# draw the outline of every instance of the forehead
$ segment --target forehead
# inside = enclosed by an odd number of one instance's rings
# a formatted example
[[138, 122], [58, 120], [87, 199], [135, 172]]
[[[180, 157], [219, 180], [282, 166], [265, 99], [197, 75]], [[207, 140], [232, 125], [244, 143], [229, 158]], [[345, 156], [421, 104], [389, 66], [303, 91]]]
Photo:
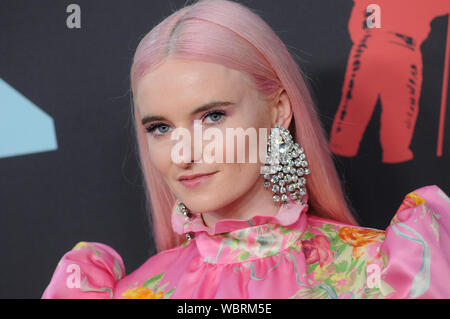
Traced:
[[172, 106], [187, 108], [194, 108], [213, 100], [224, 99], [231, 99], [238, 100], [252, 89], [250, 83], [249, 78], [246, 74], [219, 64], [194, 61], [181, 61], [173, 60], [166, 62], [151, 72], [145, 75], [139, 82], [136, 89], [135, 102], [142, 113], [147, 113], [151, 111], [153, 113], [160, 112]]

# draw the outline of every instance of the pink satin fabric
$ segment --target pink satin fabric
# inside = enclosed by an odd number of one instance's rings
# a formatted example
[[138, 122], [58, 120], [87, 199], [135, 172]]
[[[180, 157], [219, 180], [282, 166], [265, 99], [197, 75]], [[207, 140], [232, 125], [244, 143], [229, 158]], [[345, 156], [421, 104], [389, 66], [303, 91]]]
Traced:
[[139, 268], [126, 276], [121, 256], [111, 247], [97, 242], [80, 242], [62, 257], [42, 298], [121, 298], [125, 299], [200, 298], [399, 298], [450, 298], [450, 199], [436, 184], [416, 189], [405, 196], [390, 224], [385, 231], [370, 228], [352, 226], [308, 214], [308, 206], [291, 201], [287, 208], [281, 207], [276, 216], [255, 216], [248, 221], [229, 219], [219, 221], [213, 230], [206, 227], [198, 214], [188, 220], [174, 207], [172, 214], [173, 230], [180, 233], [194, 232], [194, 238], [175, 248], [158, 253], [150, 258]]

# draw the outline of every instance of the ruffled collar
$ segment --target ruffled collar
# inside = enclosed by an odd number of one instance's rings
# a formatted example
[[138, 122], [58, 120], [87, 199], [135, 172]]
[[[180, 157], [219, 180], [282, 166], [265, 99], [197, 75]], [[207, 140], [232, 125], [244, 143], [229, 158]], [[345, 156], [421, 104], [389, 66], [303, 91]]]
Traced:
[[[307, 226], [307, 218], [308, 205], [289, 199], [287, 208], [281, 205], [277, 215], [269, 216], [255, 215], [250, 220], [226, 219], [219, 220], [212, 229], [205, 225], [199, 214], [194, 214], [188, 219], [174, 206], [172, 217], [172, 227], [178, 234], [193, 233], [194, 240], [187, 241], [186, 244], [194, 242], [203, 261], [208, 263], [219, 264], [241, 263], [280, 254], [293, 249], [298, 251], [301, 247], [301, 237]], [[303, 197], [307, 204], [308, 194]]]
[[[270, 216], [256, 215], [247, 220], [233, 219], [222, 219], [215, 223], [214, 230], [204, 224], [200, 214], [192, 214], [191, 218], [186, 218], [178, 208], [176, 203], [172, 210], [172, 227], [175, 232], [180, 234], [204, 232], [210, 235], [214, 235], [233, 231], [249, 227], [261, 225], [269, 223], [285, 226], [291, 225], [297, 221], [302, 212], [308, 209], [308, 204], [303, 204], [289, 198], [287, 207], [281, 206], [276, 216]], [[304, 194], [303, 198], [306, 203], [308, 202], [308, 194]]]

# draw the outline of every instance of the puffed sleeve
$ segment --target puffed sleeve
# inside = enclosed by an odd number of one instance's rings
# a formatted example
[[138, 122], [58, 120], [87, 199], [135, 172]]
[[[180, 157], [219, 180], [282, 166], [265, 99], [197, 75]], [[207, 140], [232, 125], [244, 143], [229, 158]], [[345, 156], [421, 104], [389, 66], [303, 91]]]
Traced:
[[385, 239], [380, 248], [386, 263], [381, 275], [385, 290], [391, 293], [389, 297], [396, 298], [450, 298], [450, 200], [447, 194], [436, 185], [427, 185], [407, 194], [401, 204], [385, 233]]
[[49, 284], [42, 295], [42, 299], [103, 299], [114, 298], [114, 291], [116, 284], [125, 275], [125, 268], [121, 256], [112, 248], [104, 244], [95, 242], [85, 242], [83, 241], [76, 244], [74, 248], [66, 253], [57, 264], [56, 268]]

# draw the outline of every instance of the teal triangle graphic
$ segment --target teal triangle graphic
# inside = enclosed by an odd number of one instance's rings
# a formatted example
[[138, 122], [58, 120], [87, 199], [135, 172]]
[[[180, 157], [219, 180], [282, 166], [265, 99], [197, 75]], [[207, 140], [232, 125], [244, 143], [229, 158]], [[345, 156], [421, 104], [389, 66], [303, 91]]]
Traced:
[[57, 150], [57, 143], [53, 118], [46, 113], [3, 80], [0, 77], [0, 158]]

